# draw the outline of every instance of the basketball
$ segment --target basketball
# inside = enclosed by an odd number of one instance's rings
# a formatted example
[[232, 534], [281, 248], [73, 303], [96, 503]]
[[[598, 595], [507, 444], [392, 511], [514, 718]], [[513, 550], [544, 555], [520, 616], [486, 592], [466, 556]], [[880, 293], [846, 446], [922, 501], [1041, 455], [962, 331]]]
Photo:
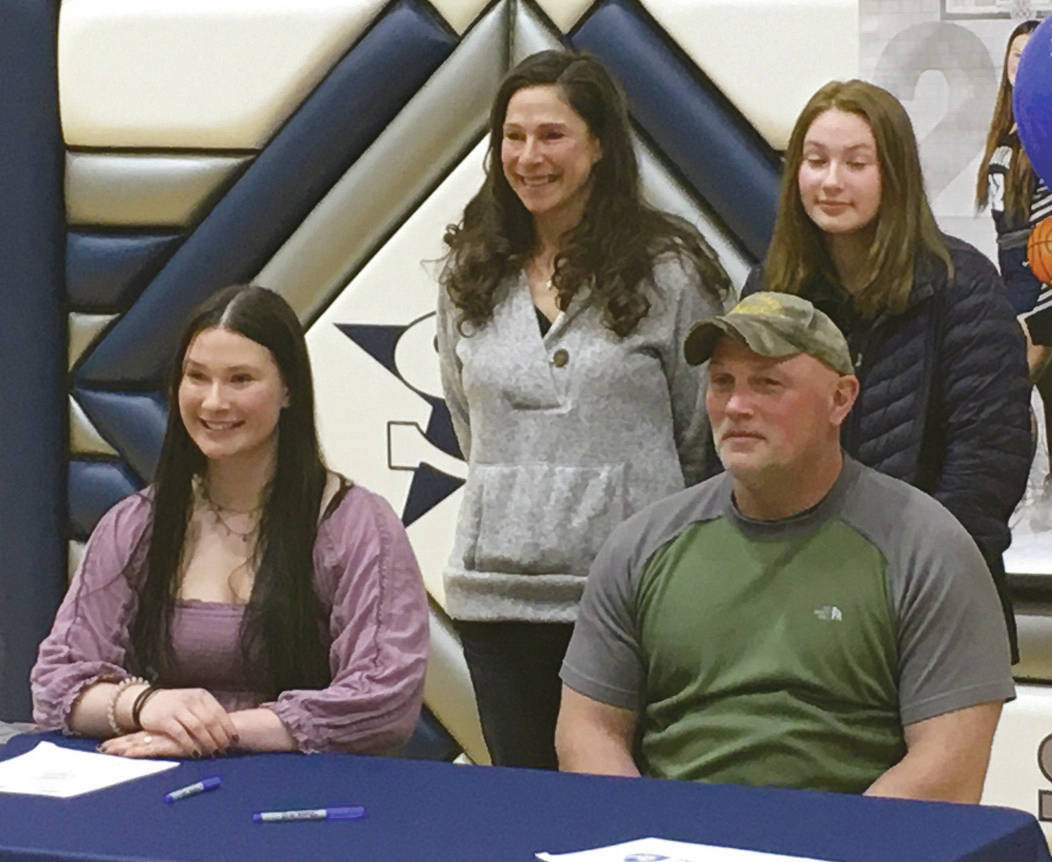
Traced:
[[1043, 283], [1048, 284], [1052, 283], [1052, 215], [1035, 224], [1030, 234], [1027, 245], [1027, 261], [1031, 271], [1035, 277]]

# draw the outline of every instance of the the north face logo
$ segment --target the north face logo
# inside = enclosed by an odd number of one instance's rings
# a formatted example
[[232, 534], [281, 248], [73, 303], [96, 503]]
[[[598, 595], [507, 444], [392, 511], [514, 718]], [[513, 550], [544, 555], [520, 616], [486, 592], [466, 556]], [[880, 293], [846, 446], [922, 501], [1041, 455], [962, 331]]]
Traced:
[[843, 621], [842, 611], [836, 605], [825, 605], [818, 608], [814, 609], [813, 613], [819, 620], [828, 621]]

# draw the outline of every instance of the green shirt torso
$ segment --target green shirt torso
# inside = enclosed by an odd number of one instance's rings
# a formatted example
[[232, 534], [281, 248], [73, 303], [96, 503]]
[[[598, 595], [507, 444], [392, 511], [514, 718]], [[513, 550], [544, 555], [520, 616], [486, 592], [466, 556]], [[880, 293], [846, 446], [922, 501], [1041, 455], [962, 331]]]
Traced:
[[646, 706], [641, 721], [641, 755], [648, 774], [677, 778], [704, 775], [707, 780], [748, 784], [772, 784], [858, 792], [905, 753], [898, 707], [896, 638], [888, 598], [885, 560], [876, 547], [839, 519], [829, 520], [807, 535], [757, 541], [723, 518], [694, 525], [656, 552], [646, 564], [637, 589], [636, 613], [647, 678]]
[[786, 519], [760, 522], [743, 516], [733, 503], [731, 480], [724, 474], [650, 506], [618, 527], [602, 548], [592, 568], [560, 676], [568, 687], [592, 700], [633, 712], [638, 722], [637, 759], [644, 774], [697, 780], [861, 792], [906, 754], [904, 727], [942, 714], [1013, 696], [1003, 616], [987, 567], [973, 540], [950, 513], [928, 495], [847, 459], [834, 486], [817, 506]]

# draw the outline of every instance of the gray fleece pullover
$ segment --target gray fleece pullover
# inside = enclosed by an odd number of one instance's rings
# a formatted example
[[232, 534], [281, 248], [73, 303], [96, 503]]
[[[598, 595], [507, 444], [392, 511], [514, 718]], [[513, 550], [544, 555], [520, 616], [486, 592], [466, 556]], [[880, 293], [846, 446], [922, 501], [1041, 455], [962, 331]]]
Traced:
[[446, 609], [455, 619], [481, 621], [573, 622], [591, 560], [613, 528], [632, 513], [703, 478], [708, 468], [710, 428], [704, 406], [705, 369], [686, 365], [681, 347], [693, 321], [721, 312], [719, 305], [700, 284], [694, 270], [670, 255], [655, 264], [649, 314], [623, 339], [602, 324], [601, 309], [589, 301], [588, 291], [579, 292], [542, 337], [524, 273], [507, 279], [498, 290], [492, 319], [465, 338], [457, 330], [458, 311], [441, 290], [437, 323], [442, 383], [457, 437], [469, 467], [451, 558], [445, 573]]

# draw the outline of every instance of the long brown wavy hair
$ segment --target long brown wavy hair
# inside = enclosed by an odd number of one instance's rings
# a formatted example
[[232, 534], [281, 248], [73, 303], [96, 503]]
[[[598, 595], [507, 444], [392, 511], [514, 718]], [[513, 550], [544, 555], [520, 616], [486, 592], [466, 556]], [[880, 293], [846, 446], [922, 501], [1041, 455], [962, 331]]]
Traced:
[[999, 89], [977, 177], [976, 192], [976, 203], [980, 210], [988, 204], [989, 163], [994, 152], [1000, 145], [1007, 145], [1011, 151], [1011, 163], [1005, 178], [1004, 206], [1006, 214], [1016, 219], [1025, 219], [1029, 213], [1029, 208], [1036, 181], [1034, 172], [1017, 134], [1012, 131], [1015, 124], [1012, 103], [1013, 86], [1008, 79], [1007, 67], [1012, 45], [1017, 36], [1032, 33], [1040, 23], [1035, 20], [1026, 20], [1017, 25], [1009, 36], [1006, 44]]
[[498, 286], [507, 275], [521, 268], [536, 249], [535, 222], [505, 179], [501, 157], [504, 122], [509, 101], [520, 88], [555, 84], [598, 142], [602, 156], [593, 168], [592, 186], [582, 219], [556, 256], [553, 278], [559, 308], [565, 309], [576, 292], [586, 286], [603, 309], [603, 323], [622, 338], [632, 331], [651, 308], [645, 293], [656, 257], [674, 252], [698, 271], [702, 285], [723, 303], [730, 292], [730, 283], [713, 250], [689, 222], [656, 209], [643, 200], [624, 95], [597, 59], [588, 54], [550, 50], [531, 55], [510, 71], [501, 84], [491, 110], [485, 182], [465, 208], [461, 223], [448, 226], [443, 239], [448, 249], [439, 280], [460, 312], [459, 326], [481, 327], [491, 316]]
[[824, 232], [808, 217], [799, 194], [798, 175], [802, 161], [804, 138], [813, 121], [824, 112], [831, 109], [857, 114], [867, 121], [875, 140], [881, 178], [881, 201], [877, 216], [873, 242], [868, 250], [861, 289], [853, 294], [855, 308], [863, 317], [872, 318], [881, 311], [902, 312], [907, 306], [918, 256], [927, 262], [940, 261], [945, 267], [948, 277], [952, 277], [952, 262], [926, 198], [917, 145], [911, 122], [902, 105], [887, 91], [871, 83], [857, 80], [828, 82], [811, 97], [796, 122], [786, 151], [776, 223], [764, 263], [765, 283], [768, 290], [801, 295], [816, 276], [824, 276], [837, 284], [837, 276], [824, 241]]

